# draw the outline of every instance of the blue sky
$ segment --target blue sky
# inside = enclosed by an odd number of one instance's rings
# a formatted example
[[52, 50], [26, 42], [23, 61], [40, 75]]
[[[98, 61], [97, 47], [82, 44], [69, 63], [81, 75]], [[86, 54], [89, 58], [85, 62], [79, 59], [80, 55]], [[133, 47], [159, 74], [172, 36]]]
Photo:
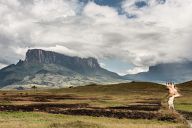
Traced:
[[105, 59], [100, 59], [99, 62], [102, 67], [111, 71], [116, 72], [120, 75], [125, 75], [127, 70], [130, 69], [132, 69], [134, 66], [131, 64], [127, 62], [117, 58], [107, 58]]
[[121, 2], [124, 0], [79, 0], [80, 2], [89, 3], [87, 2], [92, 1], [99, 5], [106, 6], [115, 7], [119, 8], [117, 7], [121, 6]]

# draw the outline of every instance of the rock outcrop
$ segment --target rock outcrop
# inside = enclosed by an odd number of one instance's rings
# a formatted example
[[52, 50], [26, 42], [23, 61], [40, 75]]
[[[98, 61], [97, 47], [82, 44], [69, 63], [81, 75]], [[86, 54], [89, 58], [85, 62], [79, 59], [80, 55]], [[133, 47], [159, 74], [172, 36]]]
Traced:
[[0, 70], [0, 87], [3, 87], [9, 85], [11, 86], [16, 85], [28, 85], [35, 84], [50, 87], [58, 86], [57, 87], [73, 86], [84, 85], [92, 83], [111, 83], [123, 81], [121, 77], [115, 73], [109, 71], [100, 67], [99, 63], [98, 63], [97, 59], [91, 57], [87, 58], [82, 58], [73, 56], [69, 56], [54, 52], [50, 51], [47, 51], [39, 49], [32, 49], [27, 51], [25, 60], [19, 60], [19, 62], [15, 65], [13, 64]]

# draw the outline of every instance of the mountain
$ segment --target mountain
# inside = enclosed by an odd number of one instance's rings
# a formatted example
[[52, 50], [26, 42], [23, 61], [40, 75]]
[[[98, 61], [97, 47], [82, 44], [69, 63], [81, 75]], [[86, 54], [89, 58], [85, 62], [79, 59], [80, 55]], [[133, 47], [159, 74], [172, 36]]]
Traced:
[[148, 72], [144, 72], [133, 75], [129, 74], [124, 76], [125, 80], [126, 79], [137, 81], [144, 81], [157, 82], [161, 83], [173, 81], [174, 82], [179, 83], [188, 81], [192, 79], [192, 62], [184, 62], [182, 63], [175, 63], [159, 64], [155, 66], [152, 66], [150, 67]]
[[34, 85], [38, 86], [51, 87], [60, 87], [73, 86], [84, 85], [92, 83], [97, 83], [101, 84], [108, 83], [114, 83], [118, 82], [123, 81], [120, 76], [101, 67], [96, 59], [91, 57], [87, 58], [73, 57], [65, 55], [50, 51], [47, 51], [39, 49], [33, 49], [27, 51], [25, 60], [20, 60], [17, 64], [13, 64], [6, 67], [0, 70], [0, 87], [6, 87], [4, 86], [12, 87], [23, 86], [28, 87]]

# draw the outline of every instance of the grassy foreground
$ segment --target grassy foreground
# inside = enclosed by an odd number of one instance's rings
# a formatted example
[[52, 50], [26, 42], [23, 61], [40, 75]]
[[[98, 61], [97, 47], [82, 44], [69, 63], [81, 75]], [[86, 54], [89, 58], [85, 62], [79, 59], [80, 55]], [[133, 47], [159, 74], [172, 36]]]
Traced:
[[[0, 91], [0, 128], [188, 128], [182, 117], [180, 117], [179, 113], [168, 110], [167, 105], [167, 90], [165, 86], [153, 83], [141, 82], [133, 82], [131, 83], [109, 85], [91, 85], [79, 87], [47, 90], [30, 90], [18, 91], [14, 90], [4, 91]], [[176, 99], [176, 109], [183, 112], [191, 112], [192, 108], [192, 102], [191, 87], [190, 83], [187, 87], [183, 86], [178, 86], [180, 88], [183, 97]]]
[[53, 114], [34, 112], [1, 112], [0, 115], [0, 127], [3, 128], [176, 128], [180, 128], [184, 127], [183, 124], [178, 123], [168, 122], [153, 120], [144, 120], [140, 119], [136, 120], [130, 119], [122, 119], [108, 118], [100, 117], [80, 116], [73, 116], [69, 115]]

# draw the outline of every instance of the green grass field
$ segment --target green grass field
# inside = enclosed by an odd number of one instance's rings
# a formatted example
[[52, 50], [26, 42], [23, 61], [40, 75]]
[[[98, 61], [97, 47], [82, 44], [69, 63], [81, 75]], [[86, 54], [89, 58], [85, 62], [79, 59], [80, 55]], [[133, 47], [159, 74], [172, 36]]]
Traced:
[[173, 128], [175, 127], [180, 128], [184, 125], [179, 123], [168, 122], [153, 120], [144, 120], [140, 119], [136, 120], [130, 119], [120, 119], [110, 118], [100, 117], [80, 116], [76, 116], [57, 114], [52, 114], [32, 112], [1, 112], [0, 115], [0, 127], [3, 128]]
[[[170, 111], [167, 107], [167, 93], [168, 91], [165, 86], [153, 83], [141, 82], [133, 82], [131, 83], [109, 85], [91, 85], [72, 88], [55, 89], [47, 90], [40, 90], [42, 89], [33, 90], [15, 91], [17, 90], [1, 91], [0, 94], [0, 128], [188, 128], [184, 118], [180, 117], [180, 113]], [[192, 108], [192, 98], [191, 91], [192, 87], [190, 85], [184, 86], [178, 85], [183, 96], [180, 98], [176, 99], [176, 109], [182, 112], [191, 112]]]
[[179, 88], [182, 95], [182, 97], [178, 98], [175, 103], [176, 104], [176, 108], [179, 112], [183, 114], [186, 119], [191, 120], [192, 120], [192, 82], [190, 82], [192, 81], [188, 82], [178, 85], [178, 89]]

